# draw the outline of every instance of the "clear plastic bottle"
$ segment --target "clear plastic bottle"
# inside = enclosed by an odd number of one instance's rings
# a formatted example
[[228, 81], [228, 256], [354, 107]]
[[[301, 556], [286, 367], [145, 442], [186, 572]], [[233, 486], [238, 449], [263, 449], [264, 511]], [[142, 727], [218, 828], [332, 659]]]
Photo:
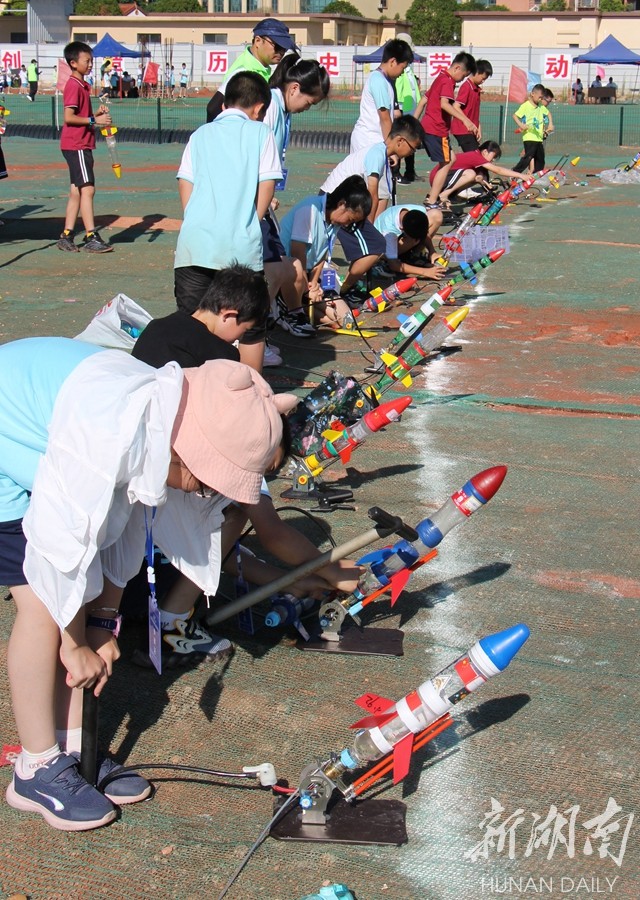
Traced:
[[344, 749], [340, 755], [340, 763], [348, 769], [360, 768], [391, 752], [396, 744], [411, 734], [417, 734], [452, 709], [455, 705], [484, 684], [487, 680], [505, 669], [530, 635], [527, 625], [520, 624], [477, 641], [467, 652], [391, 707], [374, 717], [379, 719], [379, 724], [359, 731], [350, 747]]

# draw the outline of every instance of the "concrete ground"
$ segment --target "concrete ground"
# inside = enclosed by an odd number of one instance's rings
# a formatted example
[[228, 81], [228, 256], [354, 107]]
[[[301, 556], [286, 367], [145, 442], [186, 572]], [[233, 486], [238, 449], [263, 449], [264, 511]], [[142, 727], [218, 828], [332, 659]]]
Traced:
[[[359, 900], [474, 900], [498, 895], [633, 899], [640, 896], [638, 821], [638, 605], [640, 601], [638, 456], [640, 410], [638, 272], [640, 187], [609, 187], [586, 175], [618, 163], [621, 151], [591, 150], [552, 202], [520, 203], [504, 212], [512, 250], [480, 278], [479, 286], [458, 291], [456, 305], [469, 304], [471, 312], [445, 352], [417, 373], [410, 391], [414, 402], [400, 422], [356, 452], [347, 470], [333, 466], [326, 479], [354, 488], [356, 509], [318, 516], [339, 542], [368, 529], [367, 509], [376, 504], [415, 525], [474, 474], [495, 463], [510, 467], [503, 487], [489, 506], [443, 541], [438, 558], [418, 572], [392, 611], [385, 598], [370, 608], [364, 624], [404, 629], [404, 656], [371, 658], [301, 653], [289, 635], [262, 631], [250, 638], [222, 625], [238, 647], [227, 668], [205, 667], [159, 676], [132, 666], [129, 657], [142, 632], [134, 624], [123, 637], [123, 657], [101, 703], [101, 740], [122, 763], [179, 762], [231, 771], [267, 760], [294, 786], [303, 766], [350, 743], [349, 725], [362, 715], [352, 700], [366, 690], [398, 699], [465, 651], [477, 638], [525, 621], [532, 636], [507, 671], [456, 708], [456, 725], [416, 755], [405, 783], [371, 792], [406, 802], [409, 842], [400, 848], [264, 842], [227, 896], [236, 900], [297, 900], [326, 881], [346, 883]], [[115, 252], [101, 257], [56, 251], [67, 191], [66, 168], [55, 143], [15, 138], [3, 142], [11, 177], [0, 185], [0, 296], [0, 339], [79, 332], [103, 303], [122, 290], [157, 316], [173, 311], [171, 259], [181, 218], [174, 178], [182, 147], [122, 145], [123, 180], [113, 180], [105, 157], [99, 159], [96, 211]], [[270, 793], [159, 771], [154, 800], [125, 810], [118, 822], [106, 829], [75, 835], [53, 831], [42, 820], [0, 805], [0, 893], [44, 900], [215, 898], [272, 814]], [[275, 331], [286, 365], [267, 373], [276, 390], [306, 391], [332, 367], [359, 376], [371, 355], [359, 339], [323, 333], [304, 344]], [[292, 150], [287, 206], [315, 191], [338, 156]], [[16, 743], [6, 680], [6, 646], [14, 613], [9, 602], [0, 611], [0, 745]], [[385, 345], [398, 325], [390, 312], [366, 319], [379, 331], [371, 346]], [[323, 532], [294, 509], [282, 514], [320, 543]], [[424, 185], [403, 188], [399, 198], [419, 203]], [[9, 767], [0, 770], [0, 788], [12, 777]], [[274, 499], [287, 483], [274, 481]], [[433, 291], [426, 282], [419, 302]]]

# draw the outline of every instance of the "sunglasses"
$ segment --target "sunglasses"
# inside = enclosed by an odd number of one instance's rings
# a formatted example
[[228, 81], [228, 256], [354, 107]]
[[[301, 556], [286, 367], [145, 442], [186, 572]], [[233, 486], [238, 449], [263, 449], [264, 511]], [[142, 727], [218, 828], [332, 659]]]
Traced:
[[287, 49], [278, 44], [268, 37], [263, 36], [263, 40], [271, 44], [277, 54], [284, 55]]

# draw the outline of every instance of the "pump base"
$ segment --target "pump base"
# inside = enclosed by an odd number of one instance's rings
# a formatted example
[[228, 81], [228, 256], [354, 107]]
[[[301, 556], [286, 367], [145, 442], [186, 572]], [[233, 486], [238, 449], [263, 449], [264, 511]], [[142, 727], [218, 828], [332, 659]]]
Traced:
[[[406, 826], [406, 805], [398, 800], [363, 799], [350, 804], [340, 797], [330, 809], [325, 825], [311, 825], [304, 822], [303, 810], [298, 806], [293, 807], [270, 829], [270, 835], [278, 840], [310, 842], [400, 846], [408, 841]], [[285, 800], [279, 798], [276, 802], [276, 810]]]
[[338, 640], [324, 640], [316, 634], [311, 636], [310, 641], [298, 640], [296, 644], [298, 649], [309, 651], [349, 654], [397, 656], [403, 656], [403, 644], [404, 632], [398, 629], [380, 628], [359, 628], [355, 626], [347, 627], [339, 636]]

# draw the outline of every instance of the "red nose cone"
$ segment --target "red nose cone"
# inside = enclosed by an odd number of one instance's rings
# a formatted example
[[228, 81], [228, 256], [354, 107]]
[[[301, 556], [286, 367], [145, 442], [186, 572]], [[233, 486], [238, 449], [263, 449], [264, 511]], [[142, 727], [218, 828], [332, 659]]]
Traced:
[[394, 421], [405, 411], [412, 401], [412, 396], [404, 396], [384, 403], [365, 414], [364, 419], [366, 425], [373, 431], [377, 431]]
[[445, 302], [448, 300], [452, 292], [453, 287], [448, 285], [441, 289], [437, 292], [441, 299]]
[[499, 195], [497, 199], [503, 204], [506, 204], [509, 200], [511, 196], [511, 189], [506, 189], [503, 193]]
[[471, 483], [477, 492], [484, 498], [485, 502], [491, 499], [497, 492], [501, 486], [507, 473], [507, 467], [504, 465], [498, 465], [482, 471], [474, 476], [470, 479]]
[[479, 203], [471, 209], [469, 215], [475, 219], [479, 218], [483, 208], [483, 203]]
[[407, 292], [411, 290], [417, 283], [417, 278], [413, 277], [409, 277], [401, 280], [395, 283], [396, 289], [402, 294]]
[[505, 248], [501, 248], [496, 250], [490, 251], [487, 255], [489, 259], [490, 259], [492, 263], [498, 260], [505, 252]]

